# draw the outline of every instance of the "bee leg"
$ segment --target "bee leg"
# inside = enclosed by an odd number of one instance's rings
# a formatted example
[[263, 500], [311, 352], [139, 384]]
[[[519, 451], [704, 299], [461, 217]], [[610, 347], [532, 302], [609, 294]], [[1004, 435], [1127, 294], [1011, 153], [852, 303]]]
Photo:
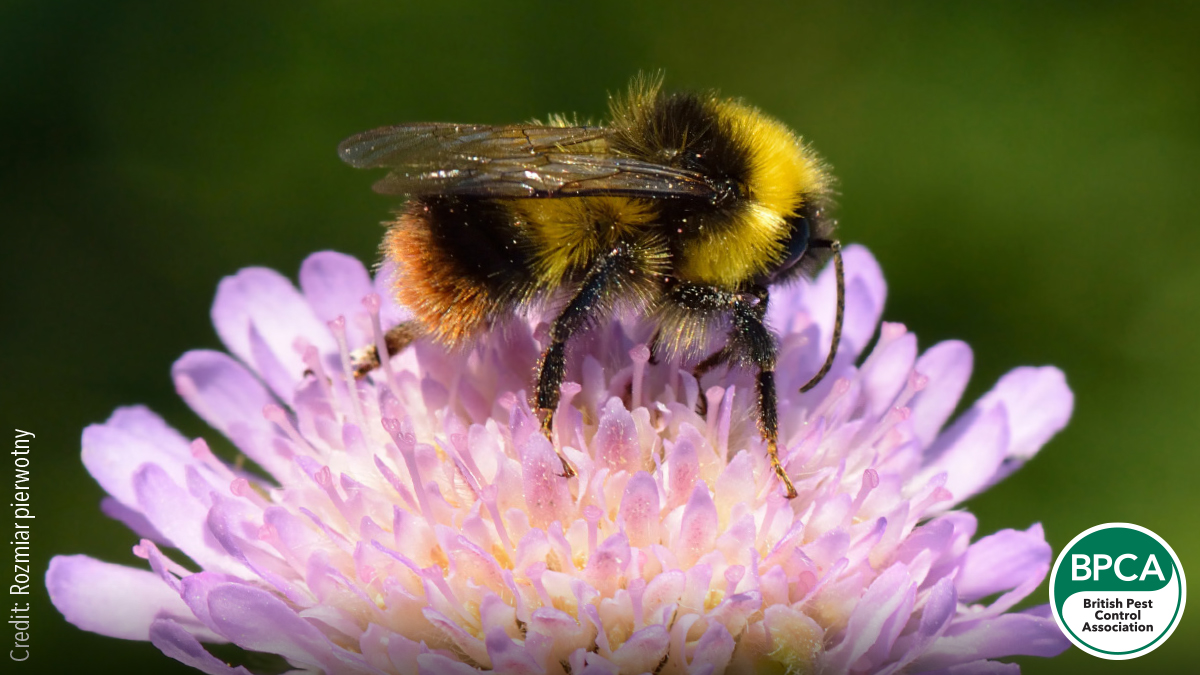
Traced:
[[722, 365], [726, 364], [733, 355], [727, 346], [715, 352], [697, 364], [693, 370], [693, 375], [698, 382], [705, 375], [712, 370]]
[[732, 315], [733, 328], [730, 337], [730, 346], [758, 368], [757, 387], [760, 431], [767, 444], [768, 455], [773, 469], [785, 488], [788, 499], [797, 498], [798, 494], [779, 458], [778, 443], [778, 420], [775, 372], [777, 349], [774, 339], [766, 327], [764, 321], [767, 309], [768, 293], [766, 288], [756, 286], [748, 296], [740, 295], [734, 300]]
[[[384, 341], [389, 357], [401, 352], [422, 335], [423, 331], [417, 321], [408, 321], [399, 324], [387, 331], [384, 335]], [[350, 355], [352, 368], [356, 378], [361, 378], [381, 366], [377, 345], [372, 345], [354, 350]]]
[[649, 365], [658, 365], [659, 361], [658, 357], [659, 345], [661, 341], [661, 328], [655, 331], [650, 342], [649, 347], [650, 357], [648, 361]]
[[[704, 375], [716, 368], [727, 363], [733, 355], [728, 347], [723, 347], [704, 359], [693, 368], [693, 376], [698, 384]], [[707, 415], [708, 402], [706, 396], [698, 396], [696, 403], [696, 413], [702, 417]]]
[[[624, 244], [617, 244], [610, 253], [596, 261], [586, 275], [577, 293], [557, 316], [550, 328], [550, 344], [543, 355], [539, 365], [535, 400], [536, 408], [544, 412], [542, 428], [547, 437], [551, 436], [553, 415], [560, 399], [560, 388], [565, 375], [565, 350], [568, 339], [577, 331], [599, 318], [611, 304], [609, 298], [621, 289], [626, 274], [638, 274], [638, 259]], [[577, 475], [574, 468], [560, 453], [565, 478]]]

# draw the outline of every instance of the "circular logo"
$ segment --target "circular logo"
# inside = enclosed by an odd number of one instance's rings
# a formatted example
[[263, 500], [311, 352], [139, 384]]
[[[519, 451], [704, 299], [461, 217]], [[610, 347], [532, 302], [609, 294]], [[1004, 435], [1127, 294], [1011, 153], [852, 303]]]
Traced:
[[1055, 620], [1073, 644], [1092, 655], [1109, 660], [1126, 660], [1146, 654], [1165, 642], [1178, 624], [1183, 612], [1186, 598], [1186, 582], [1180, 561], [1169, 545], [1155, 533], [1138, 525], [1123, 523], [1109, 523], [1090, 528], [1077, 536], [1062, 550], [1054, 565], [1050, 582], [1050, 600]]

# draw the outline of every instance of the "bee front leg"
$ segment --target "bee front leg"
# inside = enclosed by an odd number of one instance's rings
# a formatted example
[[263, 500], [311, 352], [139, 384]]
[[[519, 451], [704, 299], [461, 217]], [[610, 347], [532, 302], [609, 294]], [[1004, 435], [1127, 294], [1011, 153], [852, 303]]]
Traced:
[[749, 294], [739, 294], [733, 303], [732, 320], [733, 324], [729, 347], [736, 351], [741, 358], [748, 360], [758, 369], [757, 386], [760, 431], [767, 444], [768, 455], [773, 469], [785, 488], [786, 496], [790, 499], [797, 497], [798, 493], [780, 461], [778, 447], [778, 406], [775, 382], [775, 370], [777, 351], [775, 340], [764, 323], [769, 298], [767, 289], [763, 287], [754, 287]]
[[779, 458], [778, 445], [778, 419], [775, 374], [777, 348], [776, 341], [764, 323], [770, 294], [765, 287], [755, 286], [736, 292], [699, 284], [683, 283], [673, 287], [668, 299], [674, 306], [688, 312], [691, 321], [705, 321], [718, 315], [728, 316], [732, 325], [727, 344], [697, 365], [695, 369], [697, 381], [711, 369], [727, 363], [744, 366], [752, 366], [757, 369], [758, 422], [761, 435], [766, 442], [772, 468], [783, 485], [788, 498], [795, 498], [798, 494]]

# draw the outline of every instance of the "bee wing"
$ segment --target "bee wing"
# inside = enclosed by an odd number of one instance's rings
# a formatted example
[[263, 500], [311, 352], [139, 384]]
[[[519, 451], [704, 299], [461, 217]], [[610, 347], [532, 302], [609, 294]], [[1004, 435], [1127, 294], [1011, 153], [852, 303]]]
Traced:
[[375, 191], [387, 194], [455, 194], [501, 198], [611, 195], [657, 197], [667, 196], [710, 197], [717, 191], [701, 174], [609, 153], [607, 139], [610, 131], [602, 127], [498, 126], [425, 123], [380, 128], [350, 137], [338, 147], [342, 159], [356, 168], [390, 168], [393, 172], [375, 184]]

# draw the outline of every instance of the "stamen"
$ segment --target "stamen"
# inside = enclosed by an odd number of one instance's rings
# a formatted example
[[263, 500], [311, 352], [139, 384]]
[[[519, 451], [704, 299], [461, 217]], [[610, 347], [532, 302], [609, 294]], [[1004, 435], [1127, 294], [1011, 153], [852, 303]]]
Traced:
[[461, 609], [463, 606], [458, 600], [445, 578], [443, 570], [438, 565], [432, 565], [421, 570], [421, 576], [426, 580], [432, 583], [442, 594], [453, 608], [462, 616], [463, 614]]
[[784, 496], [773, 490], [766, 497], [766, 508], [761, 526], [758, 532], [756, 544], [759, 548], [767, 546], [767, 537], [774, 520], [780, 508], [788, 500]]
[[491, 516], [499, 537], [510, 557], [515, 553], [513, 546], [509, 538], [500, 513], [497, 502], [498, 492], [498, 487], [494, 484], [490, 484], [482, 489], [480, 496], [483, 502]]
[[400, 481], [398, 476], [383, 461], [377, 454], [373, 459], [377, 468], [386, 480], [401, 497], [405, 502], [407, 509], [412, 512], [418, 512], [420, 508], [413, 495]]
[[562, 562], [560, 570], [570, 574], [574, 574], [578, 572], [578, 568], [575, 564], [570, 543], [566, 539], [561, 522], [555, 521], [548, 527], [545, 530], [548, 540], [552, 548]]
[[742, 579], [746, 571], [745, 567], [741, 565], [732, 565], [726, 569], [724, 575], [726, 582], [725, 596], [728, 598], [735, 595], [737, 585]]
[[732, 408], [736, 391], [736, 387], [732, 384], [725, 390], [725, 395], [720, 406], [717, 431], [717, 444], [718, 456], [722, 462], [727, 461], [729, 440], [731, 425]]
[[332, 471], [329, 466], [325, 465], [320, 467], [312, 476], [313, 481], [324, 491], [339, 513], [344, 511], [344, 501], [338, 492], [334, 483]]
[[301, 352], [302, 359], [308, 369], [313, 373], [324, 396], [328, 402], [332, 410], [336, 413], [338, 407], [334, 396], [329, 377], [324, 368], [320, 358], [319, 352], [315, 346], [306, 343]]
[[705, 391], [705, 396], [707, 404], [706, 410], [707, 434], [710, 439], [715, 438], [717, 421], [719, 417], [719, 405], [724, 395], [724, 388], [717, 386], [713, 386]]
[[925, 511], [937, 503], [953, 499], [953, 495], [949, 490], [940, 485], [931, 490], [925, 498], [915, 502], [910, 512], [910, 517], [923, 515]]
[[269, 403], [264, 406], [262, 411], [264, 418], [280, 427], [293, 442], [300, 448], [305, 450], [314, 455], [320, 455], [295, 428], [285, 410], [279, 405], [273, 403]]
[[893, 407], [881, 418], [876, 426], [870, 433], [863, 444], [866, 447], [875, 447], [879, 440], [895, 429], [897, 425], [907, 420], [911, 417], [911, 410], [906, 407]]
[[632, 388], [630, 409], [632, 410], [642, 406], [643, 383], [646, 365], [650, 358], [651, 354], [649, 348], [644, 344], [639, 344], [629, 351], [629, 355], [633, 362]]
[[340, 315], [327, 323], [337, 342], [344, 375], [347, 393], [356, 422], [361, 429], [367, 429], [364, 413], [358, 392], [357, 384], [347, 344], [344, 316]]
[[825, 397], [805, 420], [806, 425], [809, 421], [818, 419], [829, 414], [834, 405], [840, 401], [852, 388], [852, 382], [847, 378], [840, 378], [835, 381], [829, 394]]
[[554, 415], [554, 419], [557, 423], [552, 427], [552, 442], [557, 449], [575, 443], [584, 446], [579, 449], [587, 452], [583, 437], [578, 437], [574, 439], [569, 438], [571, 431], [576, 431], [579, 425], [567, 424], [572, 415], [579, 416], [572, 409], [572, 403], [574, 399], [582, 390], [582, 386], [578, 382], [568, 381], [560, 384], [560, 396]]
[[363, 298], [362, 302], [370, 315], [375, 346], [377, 351], [378, 359], [384, 372], [386, 381], [389, 389], [396, 391], [396, 381], [391, 362], [391, 356], [387, 347], [384, 332], [381, 325], [380, 312], [382, 302], [380, 296], [376, 293], [372, 293]]
[[863, 473], [861, 486], [849, 510], [849, 514], [852, 518], [858, 512], [865, 500], [872, 490], [878, 486], [880, 482], [880, 477], [876, 470], [868, 468]]
[[476, 495], [480, 494], [482, 478], [466, 447], [467, 440], [465, 434], [458, 433], [450, 435], [450, 446], [444, 446], [454, 462], [456, 467], [472, 491]]
[[182, 584], [180, 580], [194, 573], [169, 558], [159, 550], [154, 542], [148, 539], [142, 539], [132, 549], [135, 555], [149, 562], [153, 571], [159, 575], [175, 592], [182, 592]]
[[415, 457], [416, 438], [409, 430], [402, 430], [400, 422], [393, 418], [383, 418], [382, 423], [383, 427], [393, 439], [404, 460], [410, 475], [421, 513], [424, 518], [431, 528], [434, 527], [433, 514]]
[[552, 599], [542, 581], [542, 575], [547, 571], [548, 567], [544, 561], [539, 561], [531, 564], [525, 569], [525, 575], [533, 585], [540, 599], [545, 607], [553, 607]]
[[636, 631], [644, 626], [644, 609], [643, 600], [644, 594], [647, 584], [645, 580], [639, 577], [632, 580], [628, 583], [627, 588], [631, 601], [634, 617], [634, 630]]
[[264, 498], [245, 477], [237, 477], [232, 480], [230, 484], [230, 492], [236, 496], [246, 498], [264, 509], [272, 505]]
[[588, 524], [588, 550], [589, 560], [594, 556], [598, 545], [598, 524], [603, 515], [600, 509], [594, 505], [589, 505], [583, 508], [583, 515]]
[[212, 451], [204, 438], [198, 437], [190, 443], [191, 455], [197, 460], [223, 478], [231, 480], [235, 478], [235, 475], [226, 464], [219, 459]]

